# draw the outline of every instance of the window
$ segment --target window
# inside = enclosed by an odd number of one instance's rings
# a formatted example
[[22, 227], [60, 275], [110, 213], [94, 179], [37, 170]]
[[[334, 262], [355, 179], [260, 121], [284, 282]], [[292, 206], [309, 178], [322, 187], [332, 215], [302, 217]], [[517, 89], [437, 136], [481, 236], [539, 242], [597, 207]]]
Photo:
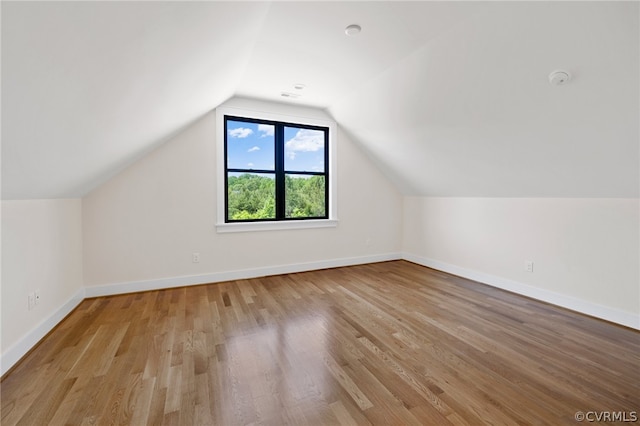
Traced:
[[218, 232], [315, 227], [320, 226], [335, 226], [335, 188], [331, 157], [332, 123], [288, 117], [225, 109], [218, 109], [218, 124], [222, 129], [222, 135], [218, 137], [219, 168], [223, 171], [222, 176], [218, 173], [219, 184]]

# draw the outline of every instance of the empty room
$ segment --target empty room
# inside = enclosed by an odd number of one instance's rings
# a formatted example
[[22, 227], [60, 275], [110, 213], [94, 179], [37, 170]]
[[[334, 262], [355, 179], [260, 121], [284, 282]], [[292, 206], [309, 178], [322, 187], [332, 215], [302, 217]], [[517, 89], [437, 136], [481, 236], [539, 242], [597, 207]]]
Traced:
[[338, 1], [1, 1], [1, 279], [0, 424], [5, 425], [549, 425], [636, 423], [640, 416], [640, 2]]

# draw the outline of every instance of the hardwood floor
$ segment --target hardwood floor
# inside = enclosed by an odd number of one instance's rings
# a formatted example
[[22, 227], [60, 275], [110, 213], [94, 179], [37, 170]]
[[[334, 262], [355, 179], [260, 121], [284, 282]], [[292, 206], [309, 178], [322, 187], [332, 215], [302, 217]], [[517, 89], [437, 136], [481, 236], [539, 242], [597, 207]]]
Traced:
[[629, 420], [640, 408], [640, 333], [403, 261], [367, 265], [85, 300], [1, 382], [1, 425], [115, 424], [318, 425], [575, 424], [574, 413], [622, 412]]

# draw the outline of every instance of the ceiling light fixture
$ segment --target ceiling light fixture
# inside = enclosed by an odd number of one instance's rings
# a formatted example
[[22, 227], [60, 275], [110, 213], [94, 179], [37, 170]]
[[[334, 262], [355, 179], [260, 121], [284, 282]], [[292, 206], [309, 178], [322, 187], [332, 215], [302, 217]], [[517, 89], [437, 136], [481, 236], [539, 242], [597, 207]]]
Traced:
[[306, 85], [304, 84], [296, 84], [292, 87], [294, 87], [294, 89], [298, 90], [302, 90], [306, 88]]
[[301, 95], [299, 94], [287, 92], [281, 92], [281, 96], [284, 97], [288, 98], [292, 98], [294, 99], [300, 97]]
[[361, 31], [362, 30], [360, 26], [356, 24], [351, 24], [345, 28], [345, 34], [349, 36], [353, 36], [359, 34]]

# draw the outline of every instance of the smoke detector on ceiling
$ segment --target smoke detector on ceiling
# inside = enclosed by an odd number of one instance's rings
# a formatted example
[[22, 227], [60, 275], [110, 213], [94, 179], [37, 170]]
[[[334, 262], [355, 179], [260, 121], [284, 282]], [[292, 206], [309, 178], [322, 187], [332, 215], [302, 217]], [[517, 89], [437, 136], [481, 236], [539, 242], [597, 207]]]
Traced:
[[570, 74], [566, 71], [560, 70], [556, 70], [558, 71], [553, 71], [549, 76], [549, 81], [552, 85], [556, 85], [557, 86], [566, 84], [570, 79], [571, 78]]
[[360, 33], [362, 29], [360, 25], [355, 24], [351, 24], [345, 28], [345, 34], [349, 36], [353, 36], [358, 34]]

